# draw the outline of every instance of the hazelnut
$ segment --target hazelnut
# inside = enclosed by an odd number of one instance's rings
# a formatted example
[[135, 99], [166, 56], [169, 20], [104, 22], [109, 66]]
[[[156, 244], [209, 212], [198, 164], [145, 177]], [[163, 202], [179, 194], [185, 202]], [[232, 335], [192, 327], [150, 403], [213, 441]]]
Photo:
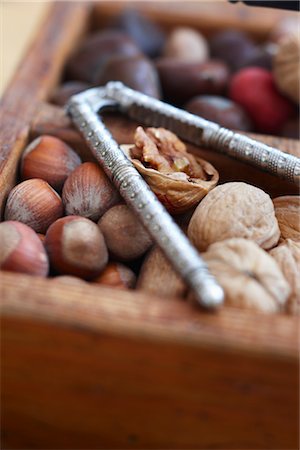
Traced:
[[96, 224], [88, 219], [77, 216], [69, 216], [59, 219], [50, 226], [46, 234], [45, 246], [49, 256], [51, 264], [55, 271], [62, 274], [74, 275], [86, 279], [91, 279], [99, 275], [106, 265], [108, 260], [108, 253], [103, 236]]
[[164, 57], [173, 57], [182, 60], [186, 61], [203, 62], [208, 59], [209, 53], [208, 43], [207, 42], [203, 35], [196, 30], [192, 28], [188, 27], [177, 27], [172, 31], [167, 40], [163, 53]]
[[4, 270], [29, 274], [46, 277], [48, 273], [49, 267], [48, 258], [44, 247], [36, 233], [31, 228], [24, 224], [16, 221], [8, 221], [0, 223], [0, 241], [1, 245], [0, 260], [0, 266], [2, 270]]
[[129, 268], [123, 264], [111, 262], [107, 266], [97, 278], [93, 280], [93, 283], [96, 283], [122, 289], [133, 288], [136, 281], [136, 277], [133, 271]]
[[44, 244], [45, 240], [45, 234], [40, 233], [36, 233], [42, 243]]
[[6, 205], [4, 215], [6, 220], [15, 220], [26, 224], [32, 228], [37, 232], [41, 233], [45, 233], [50, 224], [63, 215], [63, 206], [61, 198], [57, 193], [46, 181], [39, 179], [30, 179], [19, 184], [14, 187], [9, 194]]
[[135, 215], [127, 206], [122, 204], [115, 206], [107, 211], [98, 222], [99, 227], [102, 232], [109, 251], [112, 255], [112, 256], [121, 261], [128, 261], [136, 259], [144, 254], [152, 244], [152, 240], [148, 233], [144, 228]]
[[66, 144], [61, 140], [52, 136], [45, 135], [37, 138], [26, 147], [22, 156], [21, 165], [21, 174], [22, 180], [25, 180], [33, 178], [40, 178], [49, 183], [52, 187], [58, 191], [60, 191], [64, 182], [68, 176], [81, 162], [80, 157]]
[[63, 203], [65, 207], [65, 211], [67, 215], [79, 215], [90, 219], [96, 221], [111, 207], [120, 201], [120, 196], [107, 177], [104, 172], [96, 163], [87, 162], [77, 167], [69, 176], [66, 181], [63, 188], [62, 197]]

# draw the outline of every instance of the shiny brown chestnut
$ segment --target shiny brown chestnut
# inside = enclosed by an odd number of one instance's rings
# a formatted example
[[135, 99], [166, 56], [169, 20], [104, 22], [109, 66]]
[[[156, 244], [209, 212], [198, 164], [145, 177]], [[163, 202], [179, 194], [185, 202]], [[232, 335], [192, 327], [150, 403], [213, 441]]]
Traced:
[[187, 101], [197, 95], [209, 94], [218, 95], [222, 95], [225, 91], [229, 81], [229, 70], [224, 62], [211, 60], [203, 63], [178, 61], [176, 58], [161, 58], [155, 63], [159, 74], [163, 92], [166, 100], [176, 104], [181, 104]]
[[108, 59], [99, 72], [96, 80], [97, 84], [102, 85], [110, 81], [121, 81], [127, 86], [133, 89], [155, 98], [160, 98], [160, 84], [158, 74], [154, 65], [150, 60], [143, 56], [134, 56], [130, 57], [117, 55]]
[[247, 114], [243, 109], [243, 108], [234, 102], [224, 97], [216, 96], [198, 96], [193, 98], [185, 105], [185, 109], [190, 112], [203, 118], [216, 123], [224, 127], [231, 129], [245, 131], [250, 131], [252, 128], [252, 124], [250, 119]]
[[67, 64], [66, 72], [69, 79], [84, 81], [90, 83], [95, 83], [99, 71], [104, 63], [113, 55], [122, 55], [128, 57], [140, 54], [140, 50], [132, 40], [124, 33], [115, 30], [107, 29], [109, 30], [100, 31], [87, 37], [79, 48], [71, 57]]

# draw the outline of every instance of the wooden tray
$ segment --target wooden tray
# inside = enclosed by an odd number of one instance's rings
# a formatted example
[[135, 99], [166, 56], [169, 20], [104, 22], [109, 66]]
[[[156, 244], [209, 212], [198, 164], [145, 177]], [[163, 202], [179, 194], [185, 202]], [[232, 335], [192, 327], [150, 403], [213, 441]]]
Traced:
[[[110, 448], [167, 449], [296, 449], [298, 441], [298, 378], [299, 320], [285, 315], [262, 315], [226, 308], [215, 314], [199, 313], [185, 302], [177, 299], [166, 299], [140, 292], [125, 292], [97, 286], [55, 286], [48, 280], [0, 271], [2, 371], [1, 383], [2, 407], [2, 447], [24, 449], [106, 449]], [[102, 24], [120, 9], [122, 2], [97, 4], [58, 2], [49, 8], [49, 14], [1, 101], [1, 118], [0, 200], [3, 207], [7, 194], [15, 182], [19, 157], [32, 132], [34, 122], [52, 89], [59, 81], [65, 60], [88, 28]], [[224, 27], [238, 27], [255, 33], [260, 40], [283, 13], [276, 11], [260, 12], [259, 20], [250, 8], [225, 4], [221, 18], [218, 12], [221, 4], [212, 2], [179, 5], [142, 2], [138, 5], [167, 27], [179, 22], [198, 26], [208, 32]], [[295, 193], [293, 186], [225, 158], [203, 150], [202, 154], [223, 170], [223, 179], [244, 179], [264, 188], [273, 195]], [[285, 151], [299, 154], [299, 142], [279, 138], [263, 137], [270, 143]]]

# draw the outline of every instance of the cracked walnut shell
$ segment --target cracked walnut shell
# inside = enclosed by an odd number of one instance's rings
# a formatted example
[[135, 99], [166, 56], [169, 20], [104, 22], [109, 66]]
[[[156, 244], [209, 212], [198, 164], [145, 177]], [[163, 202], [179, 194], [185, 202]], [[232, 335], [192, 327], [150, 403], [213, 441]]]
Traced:
[[231, 238], [244, 238], [255, 241], [258, 245], [265, 249], [269, 249], [275, 246], [279, 240], [280, 232], [274, 211], [274, 207], [271, 198], [262, 190], [251, 185], [241, 182], [230, 182], [216, 187], [205, 197], [197, 207], [191, 219], [188, 229], [188, 236], [195, 246], [201, 251], [205, 251], [212, 243]]
[[290, 285], [291, 291], [287, 304], [287, 309], [289, 313], [296, 314], [300, 314], [300, 242], [295, 242], [290, 239], [286, 239], [282, 244], [275, 248], [271, 250], [269, 254], [275, 259], [283, 274]]
[[273, 199], [273, 203], [275, 208], [275, 213], [279, 226], [282, 240], [287, 239], [291, 239], [295, 241], [300, 241], [300, 196], [293, 195], [295, 196], [283, 196]]
[[219, 177], [217, 170], [208, 162], [187, 152], [185, 144], [177, 138], [177, 136], [171, 132], [162, 128], [147, 128], [145, 131], [142, 127], [138, 127], [135, 133], [135, 145], [121, 145], [122, 149], [159, 199], [171, 214], [180, 214], [197, 205], [202, 198], [217, 184]]
[[245, 239], [236, 238], [215, 243], [210, 246], [207, 252], [202, 255], [208, 266], [210, 271], [216, 278], [224, 290], [225, 294], [225, 304], [236, 307], [244, 308], [267, 313], [274, 313], [282, 310], [290, 293], [290, 288], [279, 267], [272, 257], [253, 242]]

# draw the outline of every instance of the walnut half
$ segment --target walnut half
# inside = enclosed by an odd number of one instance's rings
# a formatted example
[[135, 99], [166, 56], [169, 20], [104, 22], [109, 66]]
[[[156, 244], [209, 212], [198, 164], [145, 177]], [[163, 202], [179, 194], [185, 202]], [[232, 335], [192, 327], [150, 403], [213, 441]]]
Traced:
[[135, 133], [134, 140], [134, 145], [126, 145], [120, 146], [153, 191], [171, 214], [180, 214], [197, 205], [202, 198], [217, 184], [219, 177], [217, 170], [208, 162], [187, 152], [185, 144], [173, 133], [163, 128], [147, 128], [145, 131], [142, 127], [138, 127]]

